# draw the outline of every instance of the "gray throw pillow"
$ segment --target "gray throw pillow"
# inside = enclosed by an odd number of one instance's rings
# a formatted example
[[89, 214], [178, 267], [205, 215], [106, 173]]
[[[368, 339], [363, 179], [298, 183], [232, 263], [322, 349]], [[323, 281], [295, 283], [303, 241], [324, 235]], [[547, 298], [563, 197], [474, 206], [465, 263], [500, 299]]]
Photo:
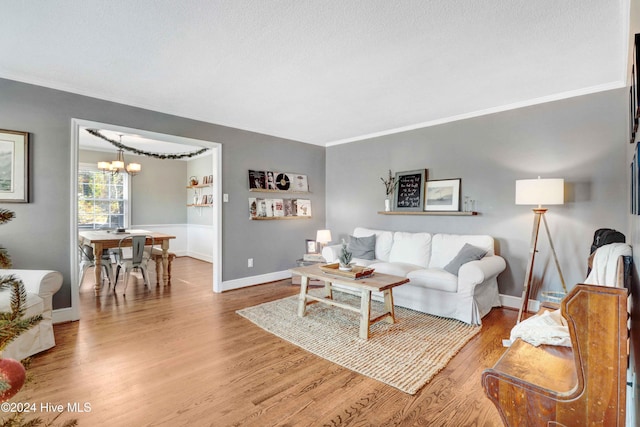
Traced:
[[484, 249], [466, 243], [461, 249], [457, 255], [444, 267], [445, 270], [457, 276], [459, 270], [462, 265], [468, 262], [481, 259], [486, 255], [487, 251]]
[[359, 237], [349, 236], [349, 242], [346, 248], [351, 252], [353, 257], [368, 260], [375, 260], [375, 252], [376, 234], [370, 236], [364, 237]]

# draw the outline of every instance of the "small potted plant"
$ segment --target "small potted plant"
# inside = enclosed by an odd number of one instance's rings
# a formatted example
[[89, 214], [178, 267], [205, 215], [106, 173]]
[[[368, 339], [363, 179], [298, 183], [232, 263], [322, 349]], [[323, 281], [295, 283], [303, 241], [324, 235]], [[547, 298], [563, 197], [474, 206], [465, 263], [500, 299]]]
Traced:
[[339, 260], [339, 269], [343, 271], [352, 271], [352, 266], [350, 265], [352, 257], [352, 253], [348, 249], [346, 243], [343, 238], [341, 252], [338, 258]]
[[386, 180], [381, 177], [381, 181], [385, 184], [385, 196], [386, 194], [385, 203], [385, 211], [391, 211], [391, 197], [397, 185], [397, 182], [390, 169], [388, 172], [388, 177]]

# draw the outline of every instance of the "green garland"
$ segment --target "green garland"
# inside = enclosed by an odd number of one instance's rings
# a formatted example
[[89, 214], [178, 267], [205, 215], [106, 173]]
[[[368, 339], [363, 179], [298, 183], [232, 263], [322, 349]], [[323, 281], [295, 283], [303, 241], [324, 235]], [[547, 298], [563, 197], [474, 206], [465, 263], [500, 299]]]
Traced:
[[95, 129], [85, 129], [88, 133], [95, 136], [107, 141], [113, 145], [118, 148], [138, 155], [142, 155], [159, 159], [171, 159], [173, 160], [178, 159], [189, 158], [197, 156], [209, 150], [209, 148], [203, 148], [190, 153], [172, 154], [164, 154], [145, 151], [136, 149], [125, 145], [117, 141], [111, 139], [101, 134], [99, 130]]

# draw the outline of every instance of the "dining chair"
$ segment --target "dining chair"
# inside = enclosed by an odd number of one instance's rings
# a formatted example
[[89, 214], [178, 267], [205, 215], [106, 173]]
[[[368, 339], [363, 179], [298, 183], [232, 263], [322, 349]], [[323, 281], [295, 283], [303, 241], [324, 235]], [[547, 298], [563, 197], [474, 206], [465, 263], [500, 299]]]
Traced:
[[[118, 281], [120, 270], [124, 269], [124, 279], [125, 286], [123, 292], [123, 296], [126, 292], [130, 272], [135, 269], [141, 271], [145, 285], [150, 288], [148, 277], [148, 271], [147, 264], [151, 257], [151, 253], [155, 244], [153, 236], [147, 235], [136, 235], [125, 237], [120, 240], [118, 246], [118, 259], [115, 278], [114, 291]], [[126, 256], [122, 248], [131, 246], [131, 254]], [[150, 240], [150, 245], [146, 245], [147, 240]]]
[[[95, 267], [95, 258], [93, 246], [80, 244], [78, 245], [80, 258], [80, 264], [79, 285], [82, 283], [86, 270], [91, 267]], [[101, 257], [101, 269], [104, 274], [100, 273], [102, 278], [106, 277], [110, 285], [114, 283], [113, 279], [112, 260], [108, 250], [104, 250]]]

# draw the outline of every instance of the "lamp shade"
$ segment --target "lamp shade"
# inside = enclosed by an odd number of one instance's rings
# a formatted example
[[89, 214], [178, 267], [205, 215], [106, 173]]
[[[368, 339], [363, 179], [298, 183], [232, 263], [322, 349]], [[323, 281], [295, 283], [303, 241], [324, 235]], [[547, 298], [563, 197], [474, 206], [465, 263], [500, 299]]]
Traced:
[[539, 179], [534, 179], [516, 180], [515, 203], [518, 205], [553, 205], [564, 204], [564, 179]]
[[318, 230], [317, 233], [316, 237], [316, 241], [320, 243], [327, 243], [331, 241], [332, 239], [331, 235], [330, 230]]

